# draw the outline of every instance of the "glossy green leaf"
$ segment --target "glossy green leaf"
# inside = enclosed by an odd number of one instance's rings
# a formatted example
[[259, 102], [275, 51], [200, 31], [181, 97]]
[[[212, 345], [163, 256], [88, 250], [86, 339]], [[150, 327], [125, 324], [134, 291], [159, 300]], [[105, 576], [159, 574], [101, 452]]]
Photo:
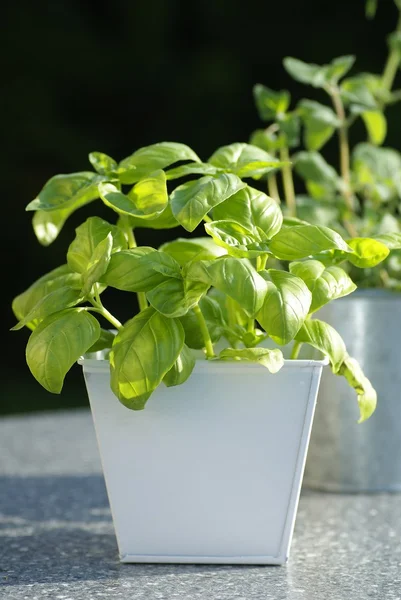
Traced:
[[222, 256], [228, 253], [222, 247], [217, 245], [210, 237], [198, 237], [196, 238], [178, 238], [170, 242], [167, 242], [159, 247], [159, 250], [169, 255], [177, 261], [182, 267], [190, 261], [199, 260], [208, 260]]
[[253, 88], [253, 94], [260, 119], [264, 121], [274, 120], [277, 114], [286, 112], [290, 105], [291, 98], [290, 94], [287, 90], [275, 91], [261, 84], [256, 84]]
[[344, 376], [348, 382], [355, 390], [357, 394], [357, 398], [360, 412], [360, 416], [359, 423], [360, 423], [366, 420], [372, 415], [376, 408], [377, 400], [377, 395], [371, 383], [364, 374], [358, 362], [347, 354], [346, 355], [343, 362], [337, 374]]
[[40, 321], [54, 313], [74, 306], [83, 300], [83, 294], [77, 289], [66, 285], [55, 289], [40, 299], [35, 305], [11, 330], [18, 330], [29, 325], [34, 329], [34, 324], [38, 325]]
[[195, 359], [193, 353], [184, 342], [183, 348], [173, 366], [166, 374], [163, 379], [164, 384], [169, 387], [180, 385], [188, 379], [192, 372], [195, 366]]
[[185, 176], [192, 175], [215, 175], [224, 171], [208, 163], [195, 162], [193, 163], [185, 164], [170, 170], [166, 171], [166, 176], [167, 180], [172, 180], [180, 178]]
[[[227, 325], [220, 306], [214, 297], [207, 295], [200, 300], [199, 305], [206, 323], [213, 344], [217, 342], [223, 334], [223, 330]], [[192, 308], [187, 314], [180, 318], [180, 320], [185, 332], [185, 343], [191, 348], [196, 349], [200, 349], [204, 347], [204, 342], [197, 317]]]
[[36, 236], [40, 244], [44, 246], [49, 246], [58, 236], [66, 220], [75, 209], [62, 209], [60, 210], [45, 211], [39, 210], [34, 213], [32, 220], [32, 225]]
[[197, 305], [199, 301], [207, 292], [210, 286], [200, 281], [189, 281], [182, 279], [171, 278], [164, 281], [146, 293], [149, 302], [157, 311], [166, 316], [171, 318], [184, 316], [191, 308]]
[[237, 175], [224, 173], [215, 178], [207, 176], [203, 177], [196, 181], [186, 183], [176, 188], [172, 193], [170, 197], [170, 203], [173, 214], [177, 220], [186, 230], [191, 232], [198, 226], [213, 207], [229, 198], [246, 185]]
[[376, 235], [374, 239], [385, 245], [389, 250], [401, 250], [401, 233], [395, 232], [391, 233], [383, 234], [377, 236]]
[[254, 362], [258, 363], [268, 369], [272, 373], [276, 373], [284, 366], [284, 358], [282, 352], [278, 349], [256, 348], [247, 348], [239, 349], [227, 348], [220, 353], [218, 357], [219, 360]]
[[96, 247], [88, 263], [86, 271], [82, 274], [83, 284], [82, 292], [85, 296], [90, 293], [93, 285], [100, 280], [107, 270], [110, 261], [113, 245], [113, 238], [111, 233], [108, 233], [105, 239], [100, 242]]
[[125, 215], [125, 218], [128, 219], [130, 226], [135, 229], [140, 228], [160, 230], [161, 229], [170, 229], [174, 228], [179, 227], [179, 223], [175, 218], [172, 213], [169, 203], [162, 212], [157, 214], [154, 216], [149, 216], [149, 215], [145, 218], [138, 218], [130, 216]]
[[148, 308], [137, 315], [126, 323], [116, 336], [110, 354], [111, 378], [111, 387], [114, 393], [125, 406], [134, 410], [142, 410], [151, 394], [158, 386], [176, 362], [183, 348], [184, 342], [184, 331], [178, 319], [170, 319], [158, 313], [152, 308]]
[[76, 228], [76, 237], [70, 245], [67, 254], [67, 261], [70, 269], [79, 273], [84, 273], [87, 269], [97, 245], [106, 238], [110, 232], [112, 239], [112, 253], [127, 248], [127, 241], [121, 229], [115, 225], [111, 225], [106, 221], [96, 216], [90, 217], [82, 224]]
[[324, 186], [324, 189], [333, 190], [337, 187], [339, 180], [338, 175], [333, 167], [329, 165], [320, 153], [314, 151], [306, 152], [302, 151], [297, 154], [295, 161], [295, 169], [296, 173], [306, 180]]
[[309, 150], [318, 150], [329, 140], [340, 123], [338, 118], [332, 109], [315, 101], [307, 100], [303, 100], [297, 105], [305, 127], [304, 134], [305, 147]]
[[308, 319], [301, 328], [295, 338], [298, 342], [306, 343], [317, 349], [329, 358], [333, 372], [337, 374], [343, 362], [346, 355], [346, 350], [345, 345], [341, 337], [335, 329], [329, 324], [317, 319]]
[[255, 231], [251, 231], [242, 226], [236, 221], [223, 220], [221, 221], [215, 221], [205, 224], [205, 230], [213, 239], [216, 243], [224, 248], [233, 256], [249, 258], [256, 258], [260, 255], [265, 254], [269, 254], [269, 248], [267, 243], [261, 239], [259, 232]]
[[313, 63], [308, 63], [292, 57], [286, 57], [283, 62], [283, 64], [286, 70], [293, 79], [302, 83], [311, 85], [315, 87], [323, 87], [327, 80], [326, 74], [327, 68]]
[[63, 175], [57, 175], [53, 177], [48, 181], [35, 199], [27, 205], [26, 210], [29, 211], [40, 210], [49, 211], [59, 209], [71, 209], [74, 207], [79, 207], [99, 197], [98, 186], [105, 178], [93, 172], [81, 172]]
[[384, 115], [381, 111], [365, 111], [361, 115], [365, 123], [371, 144], [380, 145], [384, 142], [387, 132], [387, 123], [386, 119]]
[[26, 352], [26, 358], [29, 369], [37, 381], [48, 391], [54, 393], [61, 393], [65, 376], [74, 363], [96, 342], [100, 335], [100, 326], [96, 318], [83, 308], [70, 308], [60, 312], [54, 313], [42, 321], [32, 333], [28, 341]]
[[312, 302], [309, 313], [315, 312], [330, 301], [346, 296], [353, 292], [357, 287], [346, 272], [338, 266], [332, 266], [326, 267], [317, 261], [313, 260], [303, 262], [290, 264], [290, 272], [296, 275], [305, 281], [312, 293]]
[[129, 184], [137, 182], [157, 170], [165, 168], [179, 161], [190, 161], [201, 162], [199, 158], [193, 150], [184, 144], [173, 142], [162, 142], [141, 148], [134, 153], [120, 162], [118, 169], [118, 176], [121, 182], [125, 184]]
[[139, 219], [151, 219], [161, 215], [168, 203], [168, 196], [166, 184], [166, 177], [164, 172], [160, 170], [154, 172], [147, 177], [140, 180], [132, 189], [128, 195], [123, 194], [116, 186], [110, 183], [104, 183], [99, 186], [99, 192], [102, 199], [105, 204], [120, 214], [131, 216]]
[[213, 216], [214, 220], [225, 220], [236, 221], [245, 228], [251, 231], [260, 238], [270, 239], [279, 232], [283, 221], [283, 216], [280, 208], [274, 200], [262, 192], [249, 186], [247, 186], [241, 190], [224, 202], [220, 204], [213, 209]]
[[101, 329], [99, 338], [87, 351], [87, 353], [92, 353], [101, 351], [107, 349], [111, 349], [116, 333], [116, 332], [108, 330]]
[[[81, 288], [81, 276], [77, 273], [72, 272], [68, 265], [62, 265], [43, 276], [36, 281], [25, 291], [17, 296], [12, 303], [12, 309], [17, 319], [22, 320], [34, 309], [37, 304], [54, 291], [66, 286], [71, 287], [79, 291]], [[37, 324], [37, 320], [33, 323], [27, 325], [32, 329]]]
[[247, 259], [236, 258], [227, 256], [211, 261], [199, 261], [190, 264], [187, 273], [187, 278], [196, 281], [201, 281], [214, 287], [226, 294], [239, 303], [243, 310], [250, 316], [254, 316], [260, 309], [263, 303], [267, 288], [266, 282]]
[[280, 168], [281, 164], [280, 162], [260, 148], [244, 143], [235, 143], [218, 148], [208, 160], [208, 162], [217, 167], [233, 173], [239, 177], [251, 177], [258, 179], [263, 175], [274, 169]]
[[390, 250], [383, 242], [369, 238], [353, 238], [347, 241], [352, 250], [352, 254], [349, 254], [348, 259], [351, 263], [359, 268], [371, 268], [381, 263], [389, 254]]
[[273, 340], [279, 344], [285, 345], [293, 339], [304, 322], [308, 314], [312, 299], [311, 293], [302, 279], [285, 271], [271, 269], [261, 273], [266, 278], [267, 286], [267, 291], [263, 305], [256, 318], [261, 325]]
[[330, 249], [338, 249], [347, 252], [351, 252], [350, 247], [339, 234], [327, 227], [310, 225], [301, 225], [288, 228], [283, 228], [269, 243], [269, 247], [272, 253], [279, 259], [292, 261], [308, 257]]
[[370, 193], [379, 185], [383, 187], [387, 190], [387, 199], [389, 200], [394, 197], [401, 198], [401, 153], [392, 148], [384, 147], [377, 147], [371, 144], [366, 143], [362, 143], [355, 146], [352, 156], [352, 165], [358, 184], [369, 189]]
[[164, 253], [148, 247], [140, 247], [119, 252], [112, 255], [106, 272], [102, 277], [101, 282], [107, 285], [121, 290], [133, 292], [145, 292], [152, 289], [169, 278], [174, 278], [181, 279], [180, 266], [172, 257]]
[[97, 172], [101, 175], [115, 175], [118, 167], [117, 162], [112, 158], [106, 154], [99, 152], [91, 152], [89, 155], [89, 160], [92, 165]]

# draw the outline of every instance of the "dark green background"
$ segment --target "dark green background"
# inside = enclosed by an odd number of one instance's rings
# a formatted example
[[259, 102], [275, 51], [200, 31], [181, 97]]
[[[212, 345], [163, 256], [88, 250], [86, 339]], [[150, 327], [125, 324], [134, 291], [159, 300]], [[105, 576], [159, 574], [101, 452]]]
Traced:
[[[252, 86], [259, 82], [275, 89], [290, 88], [294, 103], [303, 96], [326, 100], [320, 93], [293, 82], [282, 68], [282, 57], [290, 55], [312, 62], [324, 63], [341, 54], [355, 54], [358, 60], [353, 71], [381, 72], [387, 53], [385, 38], [395, 27], [396, 11], [392, 0], [379, 0], [379, 10], [375, 21], [365, 20], [363, 0], [301, 2], [297, 0], [286, 0], [281, 2], [209, 0], [190, 3], [178, 0], [91, 2], [74, 1], [32, 2], [25, 0], [3, 7], [1, 31], [2, 83], [0, 106], [3, 133], [1, 166], [2, 182], [2, 288], [3, 330], [0, 414], [88, 404], [80, 367], [74, 366], [68, 376], [61, 396], [53, 396], [42, 389], [31, 376], [25, 363], [24, 352], [29, 331], [8, 332], [15, 321], [10, 307], [12, 298], [42, 274], [64, 262], [66, 249], [73, 237], [75, 227], [96, 209], [96, 214], [107, 217], [111, 214], [99, 203], [90, 205], [73, 216], [56, 242], [48, 249], [39, 246], [31, 229], [31, 214], [23, 211], [51, 175], [89, 169], [87, 154], [94, 150], [106, 152], [119, 160], [139, 147], [161, 141], [176, 141], [188, 144], [205, 160], [218, 146], [237, 141], [247, 141], [252, 130], [261, 126], [252, 99]], [[388, 113], [390, 127], [386, 144], [401, 149], [400, 133], [401, 109], [396, 104]], [[135, 309], [131, 295], [109, 296], [109, 303], [122, 319], [130, 317]], [[139, 242], [155, 245], [176, 235], [178, 230], [153, 235], [145, 230], [138, 233]], [[326, 157], [337, 163], [336, 143], [334, 139], [326, 148]], [[365, 134], [356, 127], [354, 137]]]

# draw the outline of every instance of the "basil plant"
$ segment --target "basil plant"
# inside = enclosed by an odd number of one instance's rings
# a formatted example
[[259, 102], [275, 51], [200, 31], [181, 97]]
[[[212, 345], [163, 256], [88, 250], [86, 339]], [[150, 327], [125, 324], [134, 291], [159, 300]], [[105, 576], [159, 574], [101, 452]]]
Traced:
[[[68, 247], [65, 263], [40, 278], [14, 299], [12, 307], [18, 322], [13, 329], [31, 328], [26, 350], [26, 361], [33, 376], [47, 391], [60, 394], [66, 373], [83, 354], [103, 351], [110, 364], [110, 386], [116, 397], [128, 408], [140, 411], [158, 385], [175, 386], [187, 381], [198, 358], [214, 361], [253, 361], [275, 373], [282, 368], [286, 352], [289, 359], [296, 359], [303, 343], [329, 358], [332, 372], [345, 377], [356, 392], [362, 421], [369, 417], [376, 407], [376, 393], [356, 361], [348, 355], [342, 338], [330, 325], [314, 317], [322, 306], [355, 290], [357, 286], [340, 264], [350, 262], [357, 267], [374, 267], [389, 254], [387, 237], [347, 239], [331, 228], [284, 217], [279, 204], [260, 189], [260, 179], [283, 168], [283, 164], [259, 147], [241, 142], [218, 148], [205, 163], [185, 144], [164, 142], [141, 148], [119, 163], [103, 153], [93, 152], [88, 156], [94, 170], [53, 176], [26, 209], [33, 212], [33, 227], [40, 244], [50, 246], [73, 211], [96, 200], [110, 208], [110, 222], [93, 215], [76, 228], [76, 235]], [[181, 228], [186, 234], [158, 247], [136, 246], [135, 230]], [[121, 291], [121, 301], [140, 308], [124, 323], [104, 305], [103, 292], [109, 287]]]
[[[395, 78], [401, 63], [401, 1], [395, 0], [394, 13], [398, 12], [398, 23], [396, 29], [388, 38], [388, 57], [382, 73], [354, 72], [355, 56], [341, 56], [326, 64], [307, 63], [292, 57], [284, 58], [284, 68], [293, 79], [319, 93], [319, 99], [326, 97], [328, 102], [322, 103], [313, 98], [302, 99], [291, 109], [291, 95], [287, 90], [275, 91], [261, 84], [254, 85], [253, 92], [259, 117], [268, 124], [265, 128], [254, 131], [250, 139], [251, 143], [281, 158], [285, 163], [281, 169], [281, 178], [274, 172], [266, 176], [269, 193], [278, 201], [283, 198], [283, 213], [319, 225], [329, 226], [342, 235], [350, 237], [349, 246], [356, 247], [366, 243], [365, 237], [373, 238], [377, 243], [369, 242], [372, 254], [383, 257], [379, 267], [375, 268], [368, 264], [347, 262], [343, 266], [360, 287], [383, 288], [401, 291], [401, 152], [385, 145], [388, 126], [385, 109], [401, 99], [401, 90], [393, 90]], [[334, 143], [333, 136], [338, 138], [338, 159], [333, 165], [328, 161], [326, 149]], [[366, 15], [373, 19], [377, 6], [377, 1], [367, 0]], [[390, 257], [387, 249], [395, 250]], [[357, 143], [349, 143], [356, 138]]]

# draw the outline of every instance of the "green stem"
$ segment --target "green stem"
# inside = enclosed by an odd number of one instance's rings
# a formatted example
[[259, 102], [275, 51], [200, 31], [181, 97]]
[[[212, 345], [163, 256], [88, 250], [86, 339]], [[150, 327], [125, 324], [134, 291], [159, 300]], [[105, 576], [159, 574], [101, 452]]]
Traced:
[[258, 256], [256, 260], [256, 267], [257, 271], [261, 271], [265, 269], [268, 257], [268, 255], [260, 255], [262, 256]]
[[[392, 89], [394, 81], [396, 75], [401, 61], [401, 57], [399, 51], [395, 48], [390, 51], [383, 73], [382, 78], [382, 86], [389, 91]], [[399, 17], [397, 26], [396, 31], [401, 31], [401, 11]]]
[[268, 175], [267, 183], [269, 196], [272, 197], [279, 205], [281, 202], [278, 187], [276, 173], [272, 173]]
[[252, 333], [254, 333], [255, 329], [255, 322], [253, 318], [249, 318], [247, 322], [247, 332]]
[[212, 218], [211, 218], [207, 215], [206, 214], [203, 218], [203, 220], [207, 223], [211, 223], [213, 221]]
[[298, 341], [294, 341], [294, 345], [293, 345], [290, 357], [292, 359], [297, 359], [301, 348], [303, 343]]
[[[123, 229], [127, 236], [129, 248], [136, 248], [137, 244], [133, 230], [129, 223], [128, 218], [122, 217], [121, 219], [123, 223]], [[142, 311], [148, 308], [148, 304], [145, 292], [137, 292], [138, 303], [140, 311]]]
[[348, 126], [344, 106], [341, 97], [339, 89], [334, 87], [329, 90], [337, 116], [340, 122], [340, 126], [338, 132], [339, 137], [340, 165], [341, 175], [344, 185], [344, 198], [348, 209], [353, 213], [353, 207], [350, 170], [350, 155], [348, 135]]
[[213, 346], [207, 325], [201, 310], [197, 304], [193, 309], [198, 321], [201, 332], [203, 339], [207, 358], [211, 358], [215, 357], [214, 349]]
[[[282, 167], [282, 174], [285, 197], [286, 203], [291, 217], [296, 217], [296, 210], [295, 193], [293, 179], [291, 164], [287, 164]], [[289, 151], [287, 146], [283, 146], [280, 150], [280, 157], [281, 161], [286, 162], [290, 161]]]
[[118, 330], [122, 328], [123, 326], [103, 305], [101, 306], [97, 306], [94, 302], [94, 306], [89, 308], [90, 311], [96, 312], [100, 314], [107, 320]]

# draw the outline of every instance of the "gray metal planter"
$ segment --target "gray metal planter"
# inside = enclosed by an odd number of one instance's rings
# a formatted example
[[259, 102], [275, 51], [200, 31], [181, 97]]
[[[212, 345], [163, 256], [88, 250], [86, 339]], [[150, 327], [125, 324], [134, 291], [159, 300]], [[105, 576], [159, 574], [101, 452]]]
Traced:
[[355, 395], [343, 378], [333, 375], [328, 368], [323, 372], [304, 476], [303, 487], [338, 492], [360, 492], [401, 491], [401, 295], [379, 290], [359, 290], [350, 296], [337, 301], [319, 311], [317, 317], [333, 325], [344, 338], [350, 355], [358, 360], [378, 393], [378, 406], [372, 417], [366, 422], [358, 425], [358, 409]]

